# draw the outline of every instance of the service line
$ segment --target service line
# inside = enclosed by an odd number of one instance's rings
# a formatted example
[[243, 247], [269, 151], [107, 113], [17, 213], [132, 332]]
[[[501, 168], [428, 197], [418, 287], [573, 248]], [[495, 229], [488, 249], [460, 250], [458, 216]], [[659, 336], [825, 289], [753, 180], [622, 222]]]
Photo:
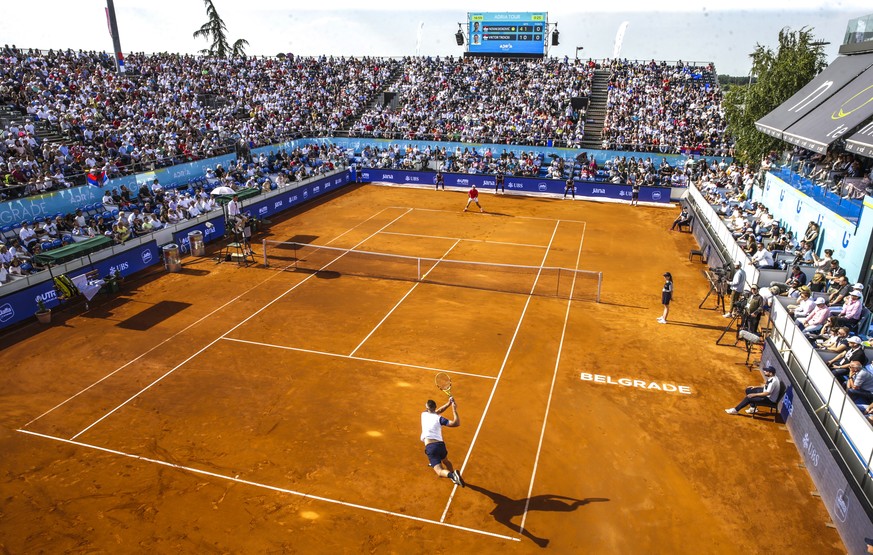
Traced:
[[[223, 334], [168, 371], [144, 387], [125, 401], [108, 412], [76, 434], [70, 438], [74, 440], [116, 412], [148, 390], [191, 360], [204, 352], [223, 338], [237, 329], [297, 288], [316, 276], [316, 271], [300, 281], [228, 330]], [[383, 226], [372, 234], [355, 245], [352, 249], [356, 248], [409, 213], [409, 209]], [[350, 251], [345, 251], [320, 269], [323, 270], [340, 258], [346, 255]]]

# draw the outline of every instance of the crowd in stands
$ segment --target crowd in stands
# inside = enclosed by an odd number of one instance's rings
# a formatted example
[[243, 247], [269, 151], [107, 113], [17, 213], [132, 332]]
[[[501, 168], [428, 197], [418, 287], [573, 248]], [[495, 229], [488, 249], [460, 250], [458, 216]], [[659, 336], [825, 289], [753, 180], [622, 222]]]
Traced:
[[[25, 51], [6, 46], [0, 54], [0, 104], [13, 104], [29, 116], [23, 125], [13, 125], [4, 130], [0, 148], [0, 180], [6, 186], [3, 195], [33, 194], [81, 183], [88, 172], [109, 178], [222, 154], [239, 147], [244, 150], [302, 136], [328, 136], [349, 125], [352, 118], [363, 110], [397, 67], [399, 61], [377, 58], [302, 58], [298, 57], [222, 59], [173, 54], [131, 54], [126, 57], [127, 75], [115, 73], [112, 58], [104, 53], [64, 51]], [[36, 134], [37, 123], [46, 121], [51, 129], [60, 131], [66, 140], [62, 143], [43, 143]]]
[[396, 108], [391, 104], [370, 108], [350, 127], [350, 136], [403, 139], [530, 145], [581, 146], [585, 122], [584, 113], [572, 109], [571, 98], [589, 96], [594, 70], [585, 62], [546, 58], [541, 60], [511, 61], [493, 58], [429, 58], [404, 58], [401, 76], [391, 90], [398, 92]]
[[[0, 53], [0, 104], [13, 105], [28, 117], [23, 123], [8, 125], [0, 142], [0, 198], [40, 193], [82, 183], [86, 174], [100, 180], [236, 151], [244, 154], [252, 148], [302, 136], [329, 136], [346, 132], [353, 136], [415, 140], [581, 147], [586, 112], [573, 109], [571, 99], [590, 95], [596, 64], [592, 61], [547, 58], [538, 60], [408, 57], [401, 60], [374, 58], [293, 57], [224, 59], [174, 54], [131, 54], [126, 57], [127, 74], [117, 74], [109, 54], [77, 51], [26, 51], [7, 46]], [[684, 150], [726, 153], [728, 149], [717, 84], [710, 84], [711, 67], [612, 60], [604, 147], [672, 154]], [[609, 181], [626, 177], [648, 183], [660, 172], [629, 161], [626, 168], [610, 169]], [[477, 160], [453, 158], [461, 171], [490, 171], [484, 156]], [[394, 101], [381, 106], [373, 102], [384, 89], [398, 93]], [[59, 132], [64, 142], [42, 142], [40, 128]], [[531, 167], [519, 160], [519, 168], [502, 168], [508, 174], [530, 175]]]
[[837, 149], [831, 149], [825, 155], [799, 147], [795, 147], [787, 152], [784, 161], [784, 165], [794, 171], [818, 185], [821, 189], [829, 191], [844, 199], [858, 200], [869, 194], [873, 194], [873, 160]]
[[[740, 263], [735, 264], [730, 285], [731, 305], [725, 316], [740, 318], [741, 328], [756, 335], [761, 311], [778, 297], [789, 297], [788, 311], [851, 398], [873, 423], [873, 373], [866, 336], [870, 323], [870, 311], [864, 305], [864, 285], [850, 279], [830, 248], [821, 248], [821, 230], [817, 222], [810, 222], [804, 231], [786, 229], [762, 203], [749, 200], [750, 187], [732, 187], [731, 172], [711, 172], [701, 184], [707, 199], [723, 219], [739, 245], [743, 247], [753, 265], [760, 269], [785, 269], [784, 279], [770, 281], [768, 287], [752, 283], [744, 294], [745, 273]], [[753, 404], [746, 412], [755, 412], [758, 399], [753, 398], [745, 404]], [[736, 169], [746, 177], [739, 182], [750, 182], [747, 170]], [[739, 408], [727, 409], [728, 414], [736, 414]]]
[[608, 88], [607, 111], [602, 137], [604, 149], [668, 153], [691, 152], [716, 156], [730, 156], [731, 142], [725, 132], [726, 122], [722, 105], [722, 93], [716, 81], [712, 66], [701, 67], [681, 62], [669, 65], [665, 62], [630, 62], [626, 60], [613, 60], [609, 66], [611, 72]]
[[334, 145], [322, 146], [312, 144], [289, 151], [281, 150], [253, 157], [250, 162], [231, 161], [225, 169], [221, 163], [209, 169], [202, 178], [180, 187], [164, 187], [157, 178], [132, 190], [123, 184], [120, 188], [105, 189], [100, 203], [89, 209], [81, 207], [72, 212], [22, 221], [17, 227], [7, 226], [0, 242], [0, 284], [45, 269], [34, 257], [44, 251], [103, 235], [111, 238], [115, 244], [121, 244], [134, 237], [139, 237], [211, 212], [219, 207], [210, 191], [219, 186], [229, 187], [236, 192], [250, 187], [265, 193], [310, 178], [326, 174], [345, 164], [347, 153]]

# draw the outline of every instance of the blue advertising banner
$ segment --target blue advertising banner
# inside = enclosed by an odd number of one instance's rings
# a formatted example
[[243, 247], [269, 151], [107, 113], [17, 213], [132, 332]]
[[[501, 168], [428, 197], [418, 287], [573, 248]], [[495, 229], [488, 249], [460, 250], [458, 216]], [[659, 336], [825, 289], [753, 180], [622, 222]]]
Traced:
[[763, 193], [756, 189], [753, 195], [766, 205], [774, 217], [797, 236], [803, 235], [810, 220], [818, 223], [820, 227], [819, 252], [826, 248], [834, 249], [833, 258], [839, 260], [841, 267], [845, 268], [850, 281], [857, 281], [864, 270], [863, 265], [873, 230], [873, 199], [865, 196], [863, 209], [857, 226], [823, 206], [814, 199], [799, 191], [772, 173], [767, 173]]
[[172, 187], [188, 183], [191, 178], [203, 175], [207, 168], [212, 168], [219, 164], [227, 165], [236, 158], [234, 153], [223, 156], [182, 164], [149, 172], [112, 179], [101, 187], [91, 186], [81, 186], [45, 194], [16, 199], [0, 203], [0, 226], [18, 224], [23, 220], [60, 213], [65, 214], [74, 211], [77, 207], [101, 202], [105, 191], [119, 188], [124, 184], [135, 193], [141, 184], [151, 183], [156, 177], [164, 187]]
[[188, 253], [190, 249], [188, 233], [195, 230], [202, 232], [204, 244], [224, 237], [226, 229], [226, 223], [223, 215], [204, 221], [195, 225], [173, 233], [173, 242], [178, 245], [181, 253]]
[[271, 216], [303, 202], [310, 200], [327, 192], [349, 183], [351, 177], [347, 171], [328, 178], [324, 178], [308, 184], [248, 205], [243, 203], [242, 210], [260, 219]]
[[[0, 327], [5, 327], [17, 323], [33, 316], [37, 309], [37, 302], [42, 300], [47, 308], [55, 308], [59, 303], [51, 279], [29, 288], [5, 296], [0, 299]], [[101, 277], [120, 272], [122, 276], [127, 276], [160, 262], [157, 244], [153, 241], [100, 261], [96, 262], [91, 266], [78, 269], [70, 272], [70, 276], [76, 276], [93, 269], [97, 269]]]
[[[364, 182], [382, 181], [384, 182], [429, 185], [434, 185], [435, 172], [415, 172], [374, 169], [360, 169], [359, 179]], [[507, 192], [541, 194], [563, 195], [565, 188], [565, 182], [561, 180], [507, 177], [503, 180]], [[575, 181], [575, 195], [582, 197], [621, 200], [631, 200], [631, 187], [627, 185], [619, 185], [603, 182]], [[479, 189], [493, 189], [495, 185], [494, 175], [443, 174], [446, 186], [468, 188], [475, 184]], [[670, 189], [659, 187], [641, 187], [639, 200], [643, 202], [670, 203]]]
[[787, 386], [780, 410], [780, 415], [785, 423], [803, 460], [804, 465], [832, 519], [849, 553], [867, 553], [864, 537], [873, 537], [873, 524], [834, 456], [840, 456], [831, 450], [810, 416], [808, 410], [796, 394], [793, 383], [788, 375], [782, 358], [772, 341], [768, 338], [762, 355], [761, 367], [772, 366], [776, 369], [779, 380]]

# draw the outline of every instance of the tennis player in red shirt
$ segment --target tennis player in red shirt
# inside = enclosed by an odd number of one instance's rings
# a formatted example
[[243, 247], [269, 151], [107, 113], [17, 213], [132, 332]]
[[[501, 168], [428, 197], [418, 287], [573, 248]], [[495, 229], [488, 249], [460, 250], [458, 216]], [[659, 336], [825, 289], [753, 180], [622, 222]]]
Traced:
[[464, 212], [468, 211], [468, 209], [471, 203], [475, 203], [479, 208], [480, 212], [484, 212], [484, 211], [480, 204], [478, 200], [479, 192], [474, 183], [468, 193], [468, 200], [466, 205], [464, 209]]

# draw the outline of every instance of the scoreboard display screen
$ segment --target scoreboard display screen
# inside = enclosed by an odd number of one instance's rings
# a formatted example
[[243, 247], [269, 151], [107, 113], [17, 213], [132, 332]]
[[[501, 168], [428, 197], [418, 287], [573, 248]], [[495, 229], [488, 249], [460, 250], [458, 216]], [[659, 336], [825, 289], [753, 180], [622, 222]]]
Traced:
[[547, 12], [479, 12], [477, 13], [468, 13], [468, 54], [528, 55], [544, 55], [547, 36]]

